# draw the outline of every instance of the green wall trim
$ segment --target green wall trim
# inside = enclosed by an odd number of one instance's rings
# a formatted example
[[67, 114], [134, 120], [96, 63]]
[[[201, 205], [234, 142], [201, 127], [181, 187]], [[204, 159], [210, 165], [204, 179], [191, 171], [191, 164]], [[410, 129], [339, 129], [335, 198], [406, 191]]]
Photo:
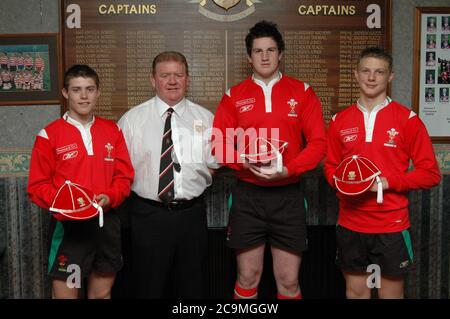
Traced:
[[31, 157], [31, 149], [6, 148], [0, 148], [0, 177], [13, 177], [28, 176], [30, 159]]

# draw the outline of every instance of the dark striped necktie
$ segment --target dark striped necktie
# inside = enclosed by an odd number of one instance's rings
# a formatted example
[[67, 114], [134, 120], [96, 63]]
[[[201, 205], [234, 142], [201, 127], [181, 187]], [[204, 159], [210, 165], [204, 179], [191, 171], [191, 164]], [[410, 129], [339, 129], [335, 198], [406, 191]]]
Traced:
[[174, 181], [173, 166], [173, 162], [171, 154], [173, 149], [173, 145], [171, 129], [171, 116], [174, 111], [172, 107], [167, 110], [167, 118], [166, 116], [164, 131], [162, 141], [162, 146], [161, 150], [159, 182], [158, 192], [158, 196], [163, 202], [167, 203], [173, 200], [174, 196]]

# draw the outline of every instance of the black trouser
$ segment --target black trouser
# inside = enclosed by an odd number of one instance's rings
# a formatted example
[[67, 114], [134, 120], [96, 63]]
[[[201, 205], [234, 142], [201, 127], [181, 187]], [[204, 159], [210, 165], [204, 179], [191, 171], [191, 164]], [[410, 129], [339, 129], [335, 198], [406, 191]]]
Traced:
[[[169, 297], [184, 298], [201, 298], [205, 296], [207, 254], [207, 224], [206, 209], [203, 196], [194, 201], [190, 207], [168, 209], [160, 204], [140, 197], [133, 193], [130, 204], [131, 245], [132, 249], [132, 270], [134, 279], [135, 297], [140, 298], [165, 298]], [[174, 297], [168, 294], [170, 278], [175, 282], [176, 289]]]

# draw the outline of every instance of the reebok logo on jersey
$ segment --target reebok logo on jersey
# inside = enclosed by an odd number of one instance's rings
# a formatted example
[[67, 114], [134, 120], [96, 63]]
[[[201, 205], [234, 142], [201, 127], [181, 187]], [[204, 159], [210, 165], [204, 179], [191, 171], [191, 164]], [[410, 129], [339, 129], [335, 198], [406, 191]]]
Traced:
[[342, 138], [343, 143], [347, 143], [356, 141], [357, 139], [359, 130], [358, 127], [353, 127], [355, 128], [350, 128], [342, 130], [340, 130], [340, 134]]
[[240, 100], [235, 103], [236, 108], [246, 105], [250, 104], [255, 103], [256, 99], [254, 98], [248, 98], [246, 99]]
[[71, 159], [77, 157], [78, 153], [78, 151], [76, 150], [74, 151], [69, 152], [65, 154], [64, 154], [62, 159], [65, 160]]
[[254, 104], [256, 100], [255, 98], [248, 98], [246, 99], [240, 100], [235, 103], [236, 108], [239, 108], [239, 112], [242, 113], [247, 112], [252, 110], [254, 106]]
[[357, 137], [357, 135], [355, 134], [353, 135], [348, 135], [343, 137], [343, 142], [346, 143], [356, 141]]
[[351, 128], [345, 129], [340, 131], [340, 135], [343, 136], [353, 134], [357, 134], [359, 131], [358, 127], [353, 127], [355, 128]]
[[56, 149], [56, 154], [58, 155], [78, 148], [76, 143], [74, 143], [72, 144], [60, 147]]
[[252, 110], [254, 106], [255, 105], [251, 104], [249, 105], [245, 105], [241, 107], [240, 106], [239, 112], [242, 113], [247, 112]]

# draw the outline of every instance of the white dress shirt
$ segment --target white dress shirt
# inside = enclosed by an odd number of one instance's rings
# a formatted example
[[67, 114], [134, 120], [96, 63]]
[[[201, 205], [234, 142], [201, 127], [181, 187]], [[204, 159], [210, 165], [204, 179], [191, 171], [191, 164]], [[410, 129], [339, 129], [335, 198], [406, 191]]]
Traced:
[[[212, 182], [212, 177], [208, 168], [215, 168], [219, 167], [211, 153], [211, 145], [210, 141], [213, 115], [210, 111], [186, 99], [173, 106], [174, 111], [171, 119], [172, 137], [174, 148], [172, 155], [173, 162], [180, 164], [181, 169], [178, 173], [174, 168], [174, 181], [175, 199], [182, 199], [189, 200], [201, 195]], [[160, 201], [157, 195], [158, 191], [160, 158], [165, 120], [169, 106], [157, 96], [133, 108], [123, 115], [118, 124], [122, 129], [124, 135], [135, 172], [135, 178], [131, 188], [135, 193], [144, 198]]]

